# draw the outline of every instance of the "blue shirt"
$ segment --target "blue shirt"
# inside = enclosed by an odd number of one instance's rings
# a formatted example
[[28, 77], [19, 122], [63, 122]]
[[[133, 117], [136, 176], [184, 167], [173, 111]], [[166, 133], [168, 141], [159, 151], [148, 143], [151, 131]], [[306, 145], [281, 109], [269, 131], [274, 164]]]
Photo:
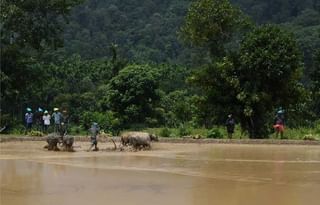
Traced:
[[26, 113], [25, 115], [25, 119], [26, 123], [32, 123], [33, 121], [33, 114], [31, 113]]
[[52, 115], [52, 116], [54, 119], [54, 123], [57, 124], [61, 124], [62, 116], [63, 115], [59, 112], [54, 112]]

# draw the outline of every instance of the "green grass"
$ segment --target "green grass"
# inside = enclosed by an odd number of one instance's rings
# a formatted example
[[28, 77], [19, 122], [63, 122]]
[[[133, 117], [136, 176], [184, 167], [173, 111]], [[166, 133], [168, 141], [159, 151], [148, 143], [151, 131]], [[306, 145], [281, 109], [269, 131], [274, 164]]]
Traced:
[[[301, 140], [305, 138], [303, 137], [310, 136], [311, 136], [318, 140], [320, 140], [320, 133], [318, 133], [316, 129], [308, 128], [300, 127], [302, 128], [293, 128], [285, 129], [284, 133], [284, 137], [288, 139], [297, 140]], [[273, 133], [272, 138], [275, 138], [275, 134], [274, 135]]]
[[[179, 132], [179, 128], [168, 128], [163, 127], [159, 128], [147, 128], [141, 131], [144, 131], [155, 134], [158, 136], [162, 137], [164, 136], [161, 136], [163, 128], [169, 130], [171, 139], [172, 138], [177, 138], [182, 137]], [[190, 134], [188, 134], [192, 136], [199, 135], [203, 137], [203, 138], [207, 138], [207, 135], [210, 129], [200, 128], [187, 128], [190, 130]], [[236, 125], [235, 132], [233, 135], [233, 139], [247, 139], [248, 137], [247, 135], [242, 133], [240, 127]], [[227, 132], [224, 126], [216, 126], [213, 128], [216, 128], [222, 134], [223, 138], [223, 139], [227, 139]]]
[[[178, 128], [168, 128], [164, 127], [156, 128], [143, 128], [139, 127], [136, 129], [133, 128], [129, 130], [125, 130], [121, 132], [130, 131], [143, 131], [155, 134], [158, 136], [162, 137], [179, 138], [187, 135], [192, 136], [199, 135], [203, 138], [207, 138], [210, 129], [200, 128], [193, 128], [187, 125], [183, 125]], [[302, 140], [306, 138], [311, 139], [320, 140], [320, 121], [314, 123], [314, 127], [312, 128], [303, 127], [297, 128], [285, 128], [284, 135], [284, 139], [298, 140]], [[83, 136], [87, 135], [87, 131], [81, 126], [71, 125], [68, 130], [69, 135], [74, 135]], [[233, 139], [247, 139], [249, 138], [247, 133], [242, 133], [241, 129], [238, 124], [235, 129], [235, 133], [233, 135]], [[24, 135], [25, 129], [23, 125], [21, 125], [13, 128], [9, 134], [10, 135]], [[223, 139], [227, 139], [227, 134], [225, 126], [216, 126], [212, 128], [217, 132], [221, 133]], [[269, 137], [271, 139], [276, 139], [276, 133], [271, 133]], [[52, 126], [50, 131], [54, 131]], [[280, 139], [280, 134], [277, 138]]]
[[[284, 134], [284, 138], [286, 139], [295, 140], [302, 140], [306, 137], [311, 137], [317, 140], [320, 140], [320, 125], [311, 128], [302, 127], [298, 128], [285, 128]], [[200, 135], [204, 138], [206, 138], [209, 131], [209, 129], [201, 128], [189, 128], [190, 130], [190, 135], [194, 136], [195, 135]], [[249, 137], [247, 133], [242, 133], [240, 126], [236, 126], [235, 131], [233, 135], [233, 139], [248, 139]], [[166, 128], [163, 127], [161, 128], [147, 128], [140, 131], [144, 131], [155, 134], [162, 137], [161, 134], [162, 130]], [[168, 137], [177, 138], [181, 137], [179, 134], [179, 128], [167, 128], [165, 129], [169, 130], [170, 136]], [[223, 135], [223, 139], [227, 139], [227, 132], [224, 126], [217, 126], [213, 128], [215, 128], [219, 130], [222, 134]], [[276, 134], [272, 132], [269, 136], [270, 139], [276, 139]], [[280, 135], [279, 134], [278, 139], [280, 139]]]

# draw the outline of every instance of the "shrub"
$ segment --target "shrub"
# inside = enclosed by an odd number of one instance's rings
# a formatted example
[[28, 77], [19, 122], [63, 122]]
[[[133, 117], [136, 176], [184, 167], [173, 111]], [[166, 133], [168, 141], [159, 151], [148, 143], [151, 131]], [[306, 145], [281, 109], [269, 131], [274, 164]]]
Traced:
[[307, 134], [309, 135], [305, 135], [303, 138], [303, 140], [314, 141], [318, 140], [317, 137], [317, 135]]
[[320, 120], [319, 120], [315, 122], [315, 132], [316, 134], [320, 134]]
[[223, 137], [223, 135], [221, 131], [217, 128], [212, 128], [214, 129], [209, 130], [207, 134], [207, 138], [222, 139]]
[[165, 128], [161, 129], [161, 130], [159, 134], [161, 137], [170, 137], [171, 133], [172, 134], [170, 130], [168, 128]]
[[84, 132], [84, 130], [82, 126], [71, 126], [70, 131], [71, 134], [81, 134], [79, 133]]
[[182, 124], [178, 129], [178, 136], [183, 137], [181, 136], [186, 136], [191, 134], [191, 130], [189, 128]]
[[115, 115], [116, 114], [110, 111], [108, 111], [104, 113], [96, 112], [84, 112], [81, 117], [81, 124], [84, 128], [85, 130], [89, 129], [92, 123], [93, 122], [97, 122], [99, 125], [101, 130], [102, 129], [103, 129], [117, 136], [122, 128], [122, 124], [123, 124], [121, 119]]
[[28, 135], [33, 136], [39, 136], [40, 137], [44, 135], [42, 132], [33, 130], [29, 132]]
[[15, 125], [13, 128], [9, 130], [11, 134], [16, 134], [20, 135], [21, 134], [25, 134], [26, 129], [25, 126], [24, 127], [21, 123], [20, 125]]

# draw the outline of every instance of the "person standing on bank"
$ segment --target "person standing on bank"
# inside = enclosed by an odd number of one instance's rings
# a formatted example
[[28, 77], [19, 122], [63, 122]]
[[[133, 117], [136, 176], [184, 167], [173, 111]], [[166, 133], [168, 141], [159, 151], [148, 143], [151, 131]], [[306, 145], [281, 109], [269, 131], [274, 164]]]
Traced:
[[44, 132], [47, 133], [48, 133], [48, 131], [50, 124], [51, 117], [47, 110], [45, 110], [44, 113], [44, 115], [42, 116], [44, 128]]
[[232, 115], [233, 114], [229, 114], [225, 124], [227, 129], [228, 137], [230, 139], [232, 139], [232, 136], [234, 132], [235, 125], [235, 121]]
[[62, 114], [60, 113], [58, 108], [54, 108], [54, 114], [53, 112], [52, 116], [54, 120], [54, 132], [57, 134], [59, 132], [61, 124], [62, 116]]
[[43, 114], [43, 109], [39, 107], [34, 114], [36, 129], [41, 132], [43, 131], [43, 118], [42, 120]]
[[273, 126], [276, 132], [276, 137], [277, 139], [280, 132], [280, 138], [283, 139], [284, 137], [283, 135], [284, 131], [284, 127], [285, 123], [284, 118], [284, 111], [283, 109], [279, 109], [277, 112], [277, 114], [274, 121], [274, 125]]
[[31, 131], [33, 122], [33, 116], [32, 109], [28, 107], [26, 110], [27, 110], [26, 114], [25, 115], [26, 131], [25, 135], [26, 134]]

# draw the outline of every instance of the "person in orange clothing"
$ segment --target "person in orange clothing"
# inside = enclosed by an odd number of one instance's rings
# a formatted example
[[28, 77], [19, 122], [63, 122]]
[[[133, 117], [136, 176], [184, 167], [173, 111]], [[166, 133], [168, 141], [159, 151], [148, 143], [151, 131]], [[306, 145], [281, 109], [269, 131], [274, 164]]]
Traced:
[[283, 139], [284, 127], [285, 122], [284, 121], [284, 111], [281, 109], [279, 109], [275, 118], [274, 124], [273, 126], [276, 132], [276, 137], [277, 139], [280, 132], [280, 134], [281, 139]]

